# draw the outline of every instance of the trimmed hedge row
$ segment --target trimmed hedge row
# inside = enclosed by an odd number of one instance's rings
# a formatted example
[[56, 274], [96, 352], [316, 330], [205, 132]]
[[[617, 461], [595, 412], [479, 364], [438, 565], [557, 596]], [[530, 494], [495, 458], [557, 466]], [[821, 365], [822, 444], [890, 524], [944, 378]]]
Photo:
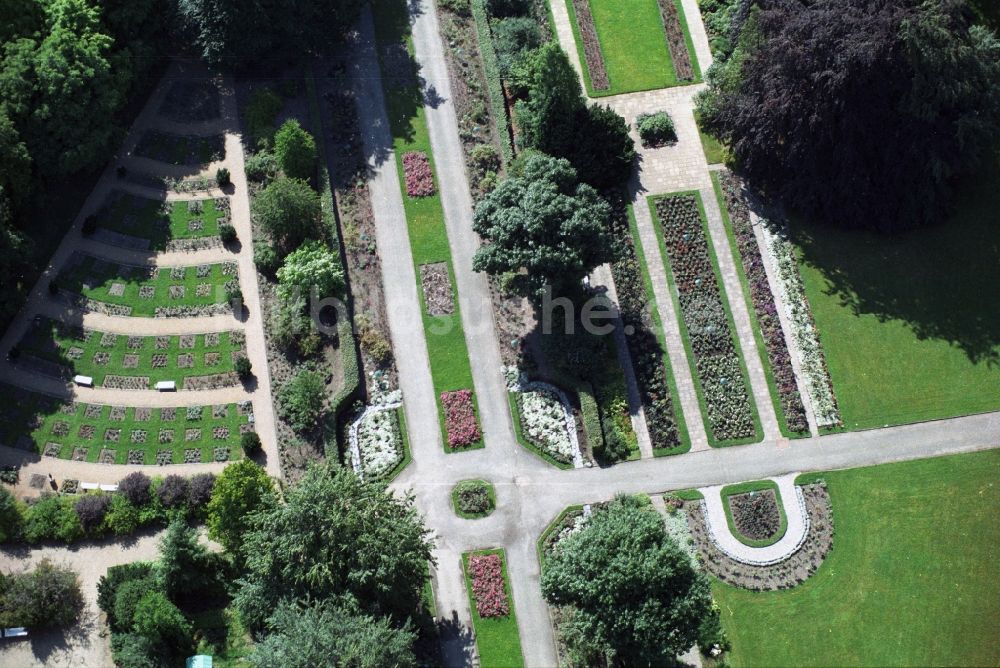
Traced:
[[471, 0], [472, 13], [476, 26], [484, 73], [487, 82], [487, 86], [493, 119], [497, 127], [497, 132], [504, 163], [509, 163], [514, 157], [508, 125], [510, 121], [507, 112], [497, 57], [490, 27], [489, 16], [486, 5], [486, 0]]

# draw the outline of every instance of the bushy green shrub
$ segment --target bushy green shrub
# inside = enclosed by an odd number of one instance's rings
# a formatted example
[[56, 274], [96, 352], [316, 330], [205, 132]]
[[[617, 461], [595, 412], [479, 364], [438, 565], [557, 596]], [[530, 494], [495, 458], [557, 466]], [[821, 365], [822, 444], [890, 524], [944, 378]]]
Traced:
[[20, 536], [25, 511], [22, 504], [18, 501], [11, 492], [4, 487], [0, 487], [0, 543], [15, 539]]
[[151, 573], [144, 578], [131, 580], [122, 583], [116, 590], [112, 612], [109, 616], [109, 623], [114, 628], [125, 630], [131, 629], [136, 617], [136, 610], [143, 597], [150, 591], [156, 588], [156, 581]]
[[261, 441], [259, 435], [255, 432], [251, 431], [243, 434], [241, 438], [241, 446], [245, 454], [249, 456], [254, 455], [260, 451], [262, 447]]
[[78, 618], [84, 603], [77, 574], [70, 569], [54, 565], [45, 558], [33, 571], [11, 574], [0, 578], [0, 627], [29, 627], [33, 629], [62, 628], [71, 626]]
[[[117, 626], [114, 614], [114, 608], [118, 590], [127, 582], [144, 579], [151, 576], [152, 570], [152, 564], [144, 562], [133, 562], [107, 568], [106, 574], [101, 576], [97, 585], [98, 596], [97, 601], [99, 608], [108, 615], [109, 621], [113, 628]], [[131, 617], [126, 621], [126, 625], [131, 624]]]
[[676, 141], [677, 137], [673, 121], [666, 111], [642, 114], [636, 120], [637, 129], [644, 146], [649, 147], [658, 147]]
[[133, 534], [139, 527], [141, 522], [139, 509], [128, 501], [124, 496], [117, 494], [112, 497], [111, 504], [105, 519], [106, 527], [115, 534], [121, 536]]
[[494, 44], [500, 73], [503, 78], [508, 77], [514, 64], [521, 59], [524, 54], [537, 48], [542, 43], [537, 22], [532, 18], [524, 16], [513, 16], [495, 21], [492, 27]]
[[315, 290], [320, 298], [337, 297], [342, 296], [345, 286], [344, 272], [338, 253], [332, 250], [319, 240], [305, 243], [286, 257], [282, 267], [276, 272], [279, 281], [278, 292], [283, 299], [290, 299], [294, 294], [309, 295]]
[[23, 536], [27, 542], [32, 543], [56, 539], [71, 542], [83, 536], [83, 530], [79, 518], [74, 510], [70, 499], [46, 492], [27, 509], [23, 526]]
[[319, 196], [306, 182], [299, 179], [279, 177], [265, 187], [253, 201], [252, 214], [260, 224], [280, 245], [286, 251], [300, 244], [303, 240], [314, 237], [318, 234], [321, 211]]
[[250, 378], [252, 374], [252, 365], [249, 359], [244, 355], [237, 357], [234, 363], [234, 369], [237, 374], [242, 380], [246, 380]]
[[274, 139], [276, 160], [287, 177], [309, 180], [315, 175], [317, 154], [315, 141], [310, 133], [301, 128], [297, 120], [289, 119], [281, 127], [276, 134]]
[[530, 0], [488, 0], [488, 11], [493, 17], [498, 18], [527, 15], [531, 12]]
[[247, 158], [245, 162], [245, 170], [247, 178], [251, 181], [256, 182], [266, 182], [274, 179], [278, 171], [278, 163], [273, 153], [263, 150], [261, 150]]
[[229, 169], [225, 167], [221, 167], [217, 169], [216, 176], [216, 181], [219, 187], [223, 188], [231, 184], [231, 174]]
[[326, 384], [323, 376], [317, 369], [306, 367], [299, 370], [278, 392], [278, 401], [282, 417], [287, 420], [290, 426], [297, 432], [305, 432], [313, 429], [321, 423], [325, 416], [325, 407]]
[[274, 91], [265, 87], [255, 91], [251, 96], [246, 109], [246, 119], [249, 133], [257, 145], [270, 143], [274, 135], [275, 130], [274, 123], [283, 106], [283, 101]]
[[228, 223], [224, 223], [219, 226], [219, 236], [221, 241], [225, 244], [231, 244], [237, 240], [237, 232], [234, 226]]
[[274, 246], [263, 240], [258, 240], [254, 242], [254, 263], [261, 272], [267, 275], [274, 276], [281, 263], [281, 258]]

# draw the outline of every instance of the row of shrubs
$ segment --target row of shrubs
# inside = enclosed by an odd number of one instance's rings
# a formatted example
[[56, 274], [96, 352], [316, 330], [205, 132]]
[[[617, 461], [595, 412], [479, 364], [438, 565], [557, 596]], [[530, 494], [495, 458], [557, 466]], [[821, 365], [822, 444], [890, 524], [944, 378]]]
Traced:
[[110, 534], [121, 536], [129, 535], [144, 527], [164, 524], [172, 517], [179, 516], [193, 520], [203, 520], [215, 483], [215, 476], [210, 473], [197, 474], [189, 478], [174, 474], [153, 478], [139, 471], [128, 474], [120, 481], [116, 492], [108, 493], [98, 491], [75, 495], [44, 493], [37, 499], [27, 503], [18, 502], [6, 488], [0, 488], [0, 541], [35, 544], [45, 541], [56, 540], [70, 543], [86, 538], [97, 538]]

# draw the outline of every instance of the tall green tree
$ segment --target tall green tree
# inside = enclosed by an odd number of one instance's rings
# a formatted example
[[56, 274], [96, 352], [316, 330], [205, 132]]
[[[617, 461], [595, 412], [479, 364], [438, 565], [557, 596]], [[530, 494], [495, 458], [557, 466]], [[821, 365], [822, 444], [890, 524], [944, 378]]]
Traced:
[[964, 3], [947, 0], [818, 0], [806, 3], [789, 0], [762, 0], [744, 23], [737, 25], [738, 43], [729, 59], [709, 71], [709, 88], [697, 103], [704, 126], [728, 145], [737, 164], [752, 185], [806, 215], [847, 227], [866, 227], [892, 231], [941, 220], [947, 214], [957, 180], [994, 149], [1000, 136], [1000, 40], [983, 26], [973, 24]]
[[179, 516], [171, 522], [159, 545], [160, 555], [155, 567], [156, 580], [166, 595], [172, 600], [176, 601], [180, 598], [204, 590], [211, 584], [212, 558], [206, 547], [198, 541], [198, 532]]
[[388, 615], [401, 622], [416, 611], [427, 574], [427, 562], [432, 560], [429, 532], [415, 510], [412, 497], [396, 497], [383, 484], [359, 479], [352, 471], [330, 465], [311, 467], [300, 482], [286, 491], [285, 502], [261, 513], [244, 539], [247, 573], [233, 603], [250, 628], [260, 629], [283, 599], [301, 600], [351, 599], [362, 612], [379, 616]]
[[264, 469], [252, 461], [245, 459], [227, 466], [216, 480], [207, 509], [207, 524], [210, 537], [219, 542], [229, 552], [237, 554], [250, 527], [251, 517], [255, 514], [271, 508], [275, 504], [274, 484]]
[[397, 629], [384, 617], [378, 618], [357, 613], [348, 606], [322, 602], [306, 606], [283, 603], [267, 621], [268, 633], [264, 640], [256, 645], [248, 661], [255, 668], [310, 668], [323, 665], [351, 666], [356, 668], [409, 667], [417, 665], [412, 648], [417, 635], [407, 627]]
[[316, 171], [316, 147], [314, 139], [311, 134], [304, 130], [296, 119], [288, 119], [279, 129], [275, 135], [275, 154], [282, 169], [287, 176], [298, 179], [307, 180], [314, 176]]
[[611, 241], [607, 231], [611, 212], [606, 202], [588, 185], [578, 183], [575, 171], [568, 161], [534, 153], [525, 160], [522, 174], [507, 179], [483, 199], [476, 208], [473, 226], [486, 242], [472, 258], [475, 270], [497, 275], [526, 271], [528, 289], [536, 296], [542, 293], [546, 285], [552, 285], [555, 292], [561, 292], [613, 256]]
[[150, 642], [156, 656], [180, 659], [189, 655], [193, 648], [192, 635], [193, 630], [191, 624], [179, 609], [161, 591], [150, 591], [141, 599], [136, 607], [133, 628], [135, 633], [145, 638]]
[[279, 294], [286, 299], [291, 299], [296, 292], [303, 295], [309, 295], [314, 288], [321, 298], [341, 296], [345, 288], [344, 273], [338, 253], [318, 240], [305, 243], [287, 256], [283, 265], [277, 272], [279, 283]]
[[561, 540], [545, 560], [541, 581], [543, 596], [553, 605], [568, 608], [563, 630], [576, 665], [669, 665], [697, 641], [703, 625], [712, 623], [713, 613], [708, 579], [694, 569], [687, 554], [666, 534], [662, 517], [647, 501], [632, 497], [619, 497], [605, 507], [594, 511], [583, 529]]
[[321, 211], [319, 197], [309, 184], [299, 179], [280, 177], [265, 187], [255, 199], [253, 206], [253, 214], [261, 224], [278, 242], [285, 253], [300, 244], [303, 240], [317, 236]]
[[565, 157], [572, 152], [574, 145], [579, 139], [578, 129], [573, 122], [587, 109], [578, 77], [566, 55], [557, 42], [553, 41], [544, 45], [531, 55], [527, 68], [527, 98], [517, 103], [516, 110], [518, 124], [522, 131], [524, 145], [551, 155]]

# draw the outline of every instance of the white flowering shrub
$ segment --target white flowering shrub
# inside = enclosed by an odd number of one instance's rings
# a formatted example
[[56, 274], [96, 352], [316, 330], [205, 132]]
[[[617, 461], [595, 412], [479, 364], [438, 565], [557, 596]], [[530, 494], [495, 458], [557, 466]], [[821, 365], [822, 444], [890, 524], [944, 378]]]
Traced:
[[402, 460], [403, 454], [402, 438], [397, 411], [393, 408], [388, 410], [370, 411], [359, 421], [357, 432], [357, 441], [360, 457], [360, 467], [365, 477], [378, 477], [386, 474]]
[[560, 461], [572, 462], [574, 453], [571, 437], [568, 431], [567, 417], [560, 399], [553, 393], [540, 389], [519, 393], [522, 432], [525, 438]]

